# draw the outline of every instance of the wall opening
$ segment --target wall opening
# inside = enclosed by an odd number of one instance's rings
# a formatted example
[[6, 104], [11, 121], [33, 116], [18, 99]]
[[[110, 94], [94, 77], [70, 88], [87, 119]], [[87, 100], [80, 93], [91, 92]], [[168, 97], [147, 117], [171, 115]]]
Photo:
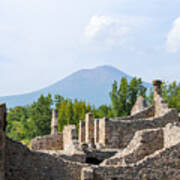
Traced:
[[98, 158], [91, 157], [87, 157], [86, 159], [86, 163], [91, 164], [98, 165], [103, 161], [101, 160], [96, 159]]

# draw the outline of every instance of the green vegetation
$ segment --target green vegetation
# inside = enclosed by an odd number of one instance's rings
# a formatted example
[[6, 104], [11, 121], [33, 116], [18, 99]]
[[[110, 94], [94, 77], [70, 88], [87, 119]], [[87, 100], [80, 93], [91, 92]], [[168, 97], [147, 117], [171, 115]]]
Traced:
[[[95, 118], [124, 116], [129, 115], [130, 111], [136, 100], [139, 95], [143, 95], [148, 101], [150, 105], [153, 100], [153, 93], [152, 88], [147, 97], [146, 88], [142, 84], [142, 80], [137, 78], [133, 78], [129, 83], [126, 78], [122, 78], [120, 83], [114, 81], [110, 95], [111, 101], [111, 105], [102, 105], [96, 109], [96, 107], [86, 103], [87, 102], [76, 100], [78, 99], [73, 100], [57, 95], [53, 98], [49, 93], [47, 96], [41, 95], [38, 100], [31, 105], [27, 106], [18, 106], [14, 108], [9, 109], [7, 121], [8, 121], [7, 130], [7, 135], [13, 139], [28, 144], [33, 137], [45, 135], [50, 133], [50, 127], [52, 112], [52, 108], [55, 107], [58, 112], [58, 129], [61, 133], [65, 125], [74, 124], [78, 127], [80, 120], [85, 119], [85, 114], [88, 112], [92, 112]], [[180, 112], [180, 84], [174, 82], [170, 84], [163, 82], [162, 89], [162, 93], [163, 97], [168, 103], [170, 107], [175, 108]]]

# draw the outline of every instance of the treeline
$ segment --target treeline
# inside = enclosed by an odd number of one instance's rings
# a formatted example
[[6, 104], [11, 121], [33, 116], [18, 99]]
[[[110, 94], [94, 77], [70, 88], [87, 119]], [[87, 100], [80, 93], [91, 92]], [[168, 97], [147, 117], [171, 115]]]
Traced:
[[[85, 119], [85, 114], [88, 112], [92, 112], [95, 118], [110, 117], [116, 117], [129, 115], [133, 105], [136, 101], [137, 97], [140, 95], [144, 96], [148, 101], [150, 105], [153, 100], [153, 93], [152, 89], [147, 91], [146, 87], [144, 87], [141, 79], [133, 78], [129, 83], [126, 78], [122, 78], [120, 82], [114, 81], [111, 92], [109, 94], [111, 101], [111, 105], [101, 105], [100, 107], [96, 107], [85, 102], [77, 99], [73, 100], [65, 98], [60, 95], [55, 95], [53, 98], [49, 93], [47, 96], [41, 95], [37, 101], [30, 105], [26, 106], [18, 106], [14, 108], [9, 108], [7, 120], [8, 121], [7, 130], [7, 135], [15, 140], [24, 142], [24, 143], [28, 144], [33, 137], [40, 136], [50, 134], [50, 129], [52, 113], [52, 109], [55, 108], [58, 112], [58, 129], [61, 133], [65, 125], [71, 124], [75, 124], [78, 130], [79, 125], [79, 121]], [[164, 98], [168, 103], [170, 107], [177, 108], [180, 112], [180, 84], [174, 82], [171, 84], [163, 83], [162, 88], [162, 93]]]

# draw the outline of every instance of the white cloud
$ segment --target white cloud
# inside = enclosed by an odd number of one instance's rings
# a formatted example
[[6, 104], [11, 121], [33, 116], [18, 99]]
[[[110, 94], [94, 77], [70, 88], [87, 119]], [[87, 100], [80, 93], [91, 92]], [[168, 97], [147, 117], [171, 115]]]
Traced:
[[85, 33], [84, 34], [87, 41], [88, 39], [88, 42], [92, 42], [93, 41], [105, 43], [109, 45], [112, 45], [117, 44], [122, 46], [126, 43], [128, 39], [130, 39], [132, 34], [136, 32], [137, 32], [138, 27], [148, 21], [147, 20], [146, 18], [138, 17], [117, 17], [119, 18], [108, 16], [93, 16], [90, 20], [88, 24], [85, 29]]
[[180, 17], [178, 18], [174, 21], [173, 26], [169, 33], [168, 32], [167, 41], [167, 50], [170, 52], [175, 53], [179, 51], [180, 51]]

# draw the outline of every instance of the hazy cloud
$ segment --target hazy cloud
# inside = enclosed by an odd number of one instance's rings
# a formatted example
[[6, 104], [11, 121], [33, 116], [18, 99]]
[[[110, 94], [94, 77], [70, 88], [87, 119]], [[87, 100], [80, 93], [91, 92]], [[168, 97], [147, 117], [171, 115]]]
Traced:
[[121, 17], [101, 16], [93, 16], [90, 20], [88, 24], [85, 29], [85, 33], [84, 34], [87, 41], [90, 42], [94, 41], [99, 42], [105, 43], [109, 45], [113, 45], [115, 44], [122, 45], [129, 39], [131, 34], [138, 32], [138, 28], [143, 24], [147, 22], [148, 20], [147, 18], [137, 17]]
[[174, 21], [173, 26], [169, 33], [168, 32], [167, 41], [167, 49], [169, 52], [176, 53], [178, 51], [180, 51], [180, 17], [178, 18]]

